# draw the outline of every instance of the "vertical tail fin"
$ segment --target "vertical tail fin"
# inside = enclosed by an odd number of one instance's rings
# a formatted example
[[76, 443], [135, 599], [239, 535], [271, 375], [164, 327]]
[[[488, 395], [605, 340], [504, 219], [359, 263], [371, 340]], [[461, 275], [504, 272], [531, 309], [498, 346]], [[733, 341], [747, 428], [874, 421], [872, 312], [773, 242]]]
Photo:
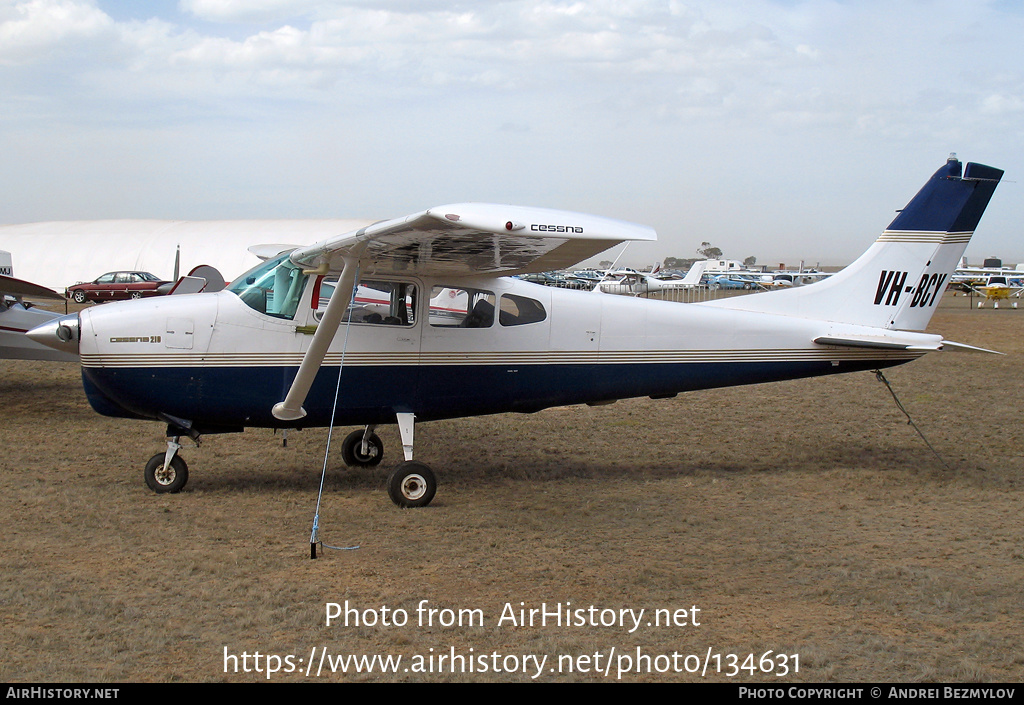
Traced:
[[939, 169], [863, 255], [839, 273], [821, 282], [789, 290], [720, 300], [707, 305], [903, 330], [923, 330], [929, 322], [939, 298], [962, 255], [1004, 171], [980, 164], [968, 163], [965, 168], [952, 154], [945, 165]]
[[699, 260], [692, 265], [680, 283], [683, 288], [691, 288], [695, 287], [699, 284], [707, 265], [706, 260]]

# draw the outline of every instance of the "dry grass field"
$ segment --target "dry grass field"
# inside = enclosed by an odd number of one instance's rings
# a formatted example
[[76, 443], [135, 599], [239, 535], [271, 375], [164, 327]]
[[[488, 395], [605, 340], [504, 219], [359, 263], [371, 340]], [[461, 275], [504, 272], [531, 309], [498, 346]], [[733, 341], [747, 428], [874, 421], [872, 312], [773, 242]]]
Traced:
[[[320, 515], [322, 541], [359, 549], [308, 555], [326, 434], [322, 429], [290, 434], [287, 447], [269, 430], [209, 438], [183, 450], [193, 475], [185, 493], [155, 496], [142, 484], [142, 465], [165, 446], [161, 424], [100, 418], [86, 405], [76, 365], [0, 361], [0, 514], [2, 521], [0, 608], [0, 681], [261, 681], [268, 665], [280, 667], [272, 681], [529, 681], [546, 656], [538, 681], [611, 681], [634, 659], [623, 681], [850, 682], [1022, 681], [1024, 675], [1021, 629], [1024, 610], [1024, 436], [1021, 418], [1024, 310], [970, 310], [966, 298], [946, 295], [931, 328], [953, 340], [1004, 351], [1005, 356], [943, 352], [886, 372], [895, 390], [948, 467], [927, 448], [871, 373], [693, 393], [678, 397], [423, 424], [417, 428], [417, 456], [439, 472], [439, 495], [426, 510], [399, 510], [387, 498], [384, 469], [348, 471], [340, 463], [341, 428], [335, 438]], [[517, 624], [499, 620], [505, 606], [594, 608], [597, 619], [645, 609], [640, 627]], [[314, 673], [322, 654], [402, 656], [396, 672], [304, 674], [313, 648]], [[367, 617], [409, 618], [403, 626], [325, 624], [325, 604], [347, 602]], [[655, 626], [653, 610], [684, 610], [687, 623]], [[397, 430], [382, 429], [389, 465], [401, 457]], [[435, 610], [433, 625], [419, 624], [417, 608], [424, 599]], [[769, 650], [773, 673], [755, 670]], [[438, 624], [462, 610], [463, 626]]]

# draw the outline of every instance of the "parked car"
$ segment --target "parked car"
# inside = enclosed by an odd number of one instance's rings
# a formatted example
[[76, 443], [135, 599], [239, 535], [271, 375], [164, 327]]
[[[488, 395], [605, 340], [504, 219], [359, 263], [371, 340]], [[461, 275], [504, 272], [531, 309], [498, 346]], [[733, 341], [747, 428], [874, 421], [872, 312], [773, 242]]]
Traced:
[[160, 279], [149, 272], [129, 271], [107, 272], [92, 282], [76, 284], [67, 288], [66, 293], [67, 297], [78, 303], [134, 299], [159, 295], [164, 292], [158, 291], [161, 286], [172, 283]]

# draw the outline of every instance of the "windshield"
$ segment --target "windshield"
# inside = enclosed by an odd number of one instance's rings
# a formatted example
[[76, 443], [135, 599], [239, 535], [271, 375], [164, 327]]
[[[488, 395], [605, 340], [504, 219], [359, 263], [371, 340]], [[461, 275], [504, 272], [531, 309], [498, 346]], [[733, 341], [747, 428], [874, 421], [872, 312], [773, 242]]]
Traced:
[[237, 295], [245, 304], [261, 313], [280, 318], [293, 319], [307, 278], [300, 267], [291, 262], [289, 258], [290, 253], [285, 253], [259, 265], [235, 280], [227, 289]]

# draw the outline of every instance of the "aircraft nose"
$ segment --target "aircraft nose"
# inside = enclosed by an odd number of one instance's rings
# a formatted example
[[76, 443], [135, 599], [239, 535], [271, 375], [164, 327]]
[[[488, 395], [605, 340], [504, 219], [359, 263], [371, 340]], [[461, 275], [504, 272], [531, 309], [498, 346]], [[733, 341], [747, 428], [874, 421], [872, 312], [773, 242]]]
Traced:
[[36, 342], [60, 351], [76, 355], [79, 353], [80, 324], [78, 314], [70, 314], [52, 320], [38, 326], [24, 334]]

